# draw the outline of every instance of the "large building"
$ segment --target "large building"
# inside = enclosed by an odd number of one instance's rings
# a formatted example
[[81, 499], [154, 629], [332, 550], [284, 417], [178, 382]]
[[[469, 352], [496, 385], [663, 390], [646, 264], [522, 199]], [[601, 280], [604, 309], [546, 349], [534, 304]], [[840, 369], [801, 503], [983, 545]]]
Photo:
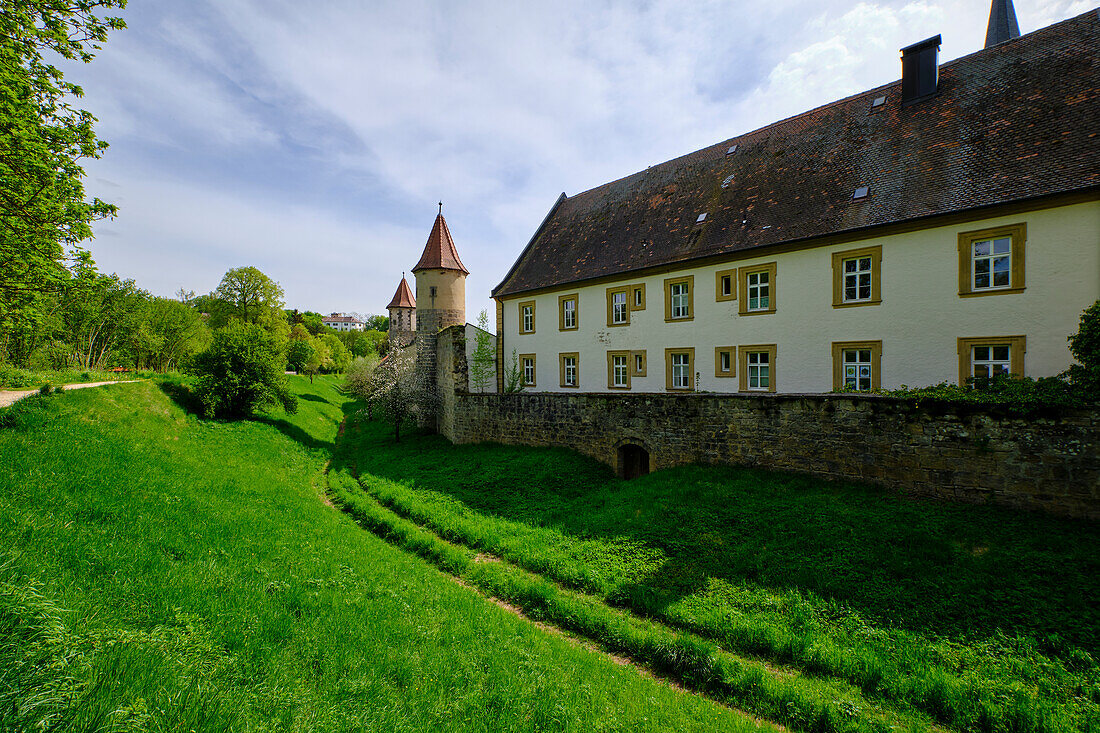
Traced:
[[539, 391], [766, 391], [820, 393], [842, 388], [864, 390], [965, 381], [970, 375], [1008, 373], [1032, 376], [1056, 375], [1072, 363], [1067, 343], [1083, 309], [1100, 297], [1100, 12], [1095, 10], [1020, 37], [1010, 0], [994, 0], [985, 49], [942, 65], [938, 64], [939, 35], [902, 50], [902, 79], [846, 98], [558, 201], [495, 291], [502, 370], [515, 350], [528, 389]]
[[365, 328], [365, 323], [356, 317], [337, 313], [333, 313], [322, 318], [322, 325], [338, 331], [363, 331]]

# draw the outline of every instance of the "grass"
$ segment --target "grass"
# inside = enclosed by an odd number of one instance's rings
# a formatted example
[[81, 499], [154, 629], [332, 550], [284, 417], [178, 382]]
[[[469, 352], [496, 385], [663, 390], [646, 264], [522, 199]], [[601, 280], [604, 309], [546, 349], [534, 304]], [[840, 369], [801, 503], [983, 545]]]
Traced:
[[121, 373], [98, 370], [69, 369], [61, 370], [27, 370], [0, 363], [0, 390], [18, 390], [39, 388], [46, 385], [51, 386], [105, 381], [128, 380], [154, 376], [153, 372], [129, 372]]
[[471, 550], [489, 552], [549, 580], [720, 645], [724, 649], [828, 680], [841, 680], [856, 686], [868, 699], [929, 715], [949, 727], [967, 731], [1100, 731], [1100, 666], [1096, 661], [1100, 631], [1100, 531], [1095, 526], [993, 508], [913, 502], [862, 487], [830, 484], [790, 475], [712, 467], [688, 467], [622, 483], [598, 464], [566, 451], [486, 446], [452, 446], [438, 436], [414, 435], [395, 445], [383, 425], [354, 422], [342, 439], [336, 464], [356, 467], [364, 493], [395, 513]]
[[323, 473], [345, 405], [330, 379], [291, 378], [300, 411], [239, 423], [203, 422], [187, 412], [188, 389], [180, 380], [28, 398], [0, 414], [0, 649], [0, 730], [470, 730], [769, 730], [769, 725], [646, 678], [631, 668], [536, 627], [443, 576], [423, 560], [381, 541], [321, 501]]

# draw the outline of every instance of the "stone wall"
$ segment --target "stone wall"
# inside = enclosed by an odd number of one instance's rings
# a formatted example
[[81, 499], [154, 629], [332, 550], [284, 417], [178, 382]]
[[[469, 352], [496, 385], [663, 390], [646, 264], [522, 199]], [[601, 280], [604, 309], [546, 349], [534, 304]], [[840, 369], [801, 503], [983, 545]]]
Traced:
[[622, 445], [638, 445], [648, 451], [651, 471], [689, 463], [720, 463], [792, 471], [824, 477], [881, 484], [914, 495], [966, 502], [990, 502], [1100, 520], [1100, 415], [1093, 411], [1055, 411], [1021, 418], [995, 406], [926, 403], [920, 406], [896, 398], [840, 394], [776, 395], [550, 393], [470, 394], [465, 390], [465, 349], [458, 328], [440, 333], [438, 364], [451, 375], [439, 375], [445, 404], [438, 429], [455, 443], [491, 442], [572, 448], [617, 468]]

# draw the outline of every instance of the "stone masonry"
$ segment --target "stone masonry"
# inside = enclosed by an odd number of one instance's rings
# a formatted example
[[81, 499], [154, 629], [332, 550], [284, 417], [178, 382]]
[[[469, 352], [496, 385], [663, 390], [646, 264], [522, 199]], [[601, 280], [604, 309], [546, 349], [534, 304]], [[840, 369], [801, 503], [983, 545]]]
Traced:
[[1100, 414], [1094, 411], [1055, 410], [1021, 418], [997, 406], [913, 402], [884, 396], [840, 394], [787, 395], [545, 393], [469, 394], [463, 328], [449, 328], [439, 333], [437, 345], [438, 383], [443, 399], [438, 430], [455, 443], [487, 442], [571, 448], [615, 467], [619, 459], [619, 447], [631, 443], [648, 451], [651, 471], [691, 463], [719, 463], [798, 472], [833, 479], [875, 483], [913, 495], [965, 502], [990, 502], [1068, 516], [1100, 519]]

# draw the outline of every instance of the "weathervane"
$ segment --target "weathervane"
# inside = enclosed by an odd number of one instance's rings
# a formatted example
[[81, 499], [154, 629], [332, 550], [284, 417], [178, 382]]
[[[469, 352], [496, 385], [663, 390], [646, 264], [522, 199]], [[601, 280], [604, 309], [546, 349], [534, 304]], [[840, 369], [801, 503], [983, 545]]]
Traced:
[[439, 209], [439, 213], [441, 216], [442, 206], [443, 204], [441, 200], [440, 202], [438, 202]]

